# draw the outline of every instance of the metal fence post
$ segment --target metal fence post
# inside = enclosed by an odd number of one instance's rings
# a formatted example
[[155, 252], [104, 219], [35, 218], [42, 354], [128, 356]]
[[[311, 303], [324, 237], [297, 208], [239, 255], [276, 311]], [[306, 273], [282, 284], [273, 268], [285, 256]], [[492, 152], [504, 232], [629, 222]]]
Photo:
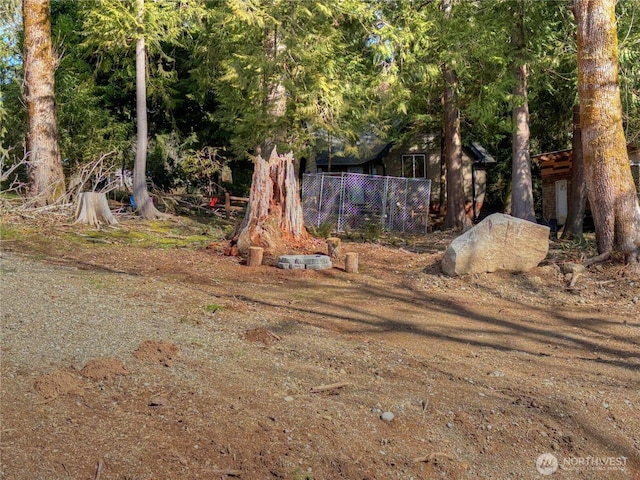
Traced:
[[345, 189], [344, 172], [341, 172], [340, 179], [340, 192], [339, 197], [338, 224], [338, 231], [343, 231], [344, 211], [345, 194], [344, 193]]
[[324, 175], [321, 175], [320, 184], [319, 194], [318, 209], [317, 222], [316, 228], [320, 228], [320, 222], [323, 203], [323, 197], [324, 179]]

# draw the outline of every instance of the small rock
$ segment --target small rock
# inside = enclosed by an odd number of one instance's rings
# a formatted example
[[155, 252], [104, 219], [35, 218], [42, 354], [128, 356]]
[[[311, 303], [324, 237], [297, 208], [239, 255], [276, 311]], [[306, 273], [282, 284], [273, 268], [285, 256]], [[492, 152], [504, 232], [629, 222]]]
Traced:
[[155, 407], [160, 406], [164, 406], [168, 404], [168, 400], [165, 396], [158, 394], [159, 395], [154, 395], [149, 399], [148, 406]]
[[447, 428], [453, 428], [453, 423], [451, 422], [449, 422], [446, 424]]
[[284, 401], [288, 402], [292, 402], [294, 399], [294, 397], [290, 396], [286, 396], [285, 398], [284, 396]]
[[395, 415], [391, 412], [388, 411], [383, 413], [382, 414], [380, 418], [384, 421], [387, 422], [391, 422], [395, 417]]
[[490, 373], [489, 376], [496, 377], [504, 377], [505, 374], [503, 372], [499, 371], [494, 371]]

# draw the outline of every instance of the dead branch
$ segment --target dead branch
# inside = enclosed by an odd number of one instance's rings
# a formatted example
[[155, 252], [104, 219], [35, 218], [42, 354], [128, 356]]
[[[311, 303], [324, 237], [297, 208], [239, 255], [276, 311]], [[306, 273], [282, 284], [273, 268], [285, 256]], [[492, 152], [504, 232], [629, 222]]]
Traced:
[[586, 268], [594, 264], [606, 262], [611, 256], [611, 252], [606, 252], [586, 260], [583, 262], [583, 266]]
[[9, 169], [5, 171], [4, 169], [5, 161], [7, 156], [5, 153], [0, 161], [0, 182], [6, 182], [13, 173], [15, 171], [22, 166], [26, 166], [27, 162], [28, 154], [22, 160], [17, 163], [13, 164]]
[[572, 276], [569, 284], [567, 288], [567, 290], [572, 290], [574, 289], [576, 284], [579, 277], [581, 277], [581, 273], [577, 273], [577, 272], [572, 275]]
[[311, 390], [312, 393], [318, 393], [333, 390], [341, 389], [349, 385], [349, 383], [345, 382], [339, 382], [337, 383], [329, 384], [312, 387]]
[[104, 468], [104, 465], [102, 461], [98, 461], [95, 475], [94, 480], [100, 480], [102, 472]]
[[[81, 169], [73, 175], [69, 181], [67, 196], [71, 199], [76, 197], [85, 190], [85, 186], [90, 182], [92, 178], [96, 179], [91, 191], [95, 192], [99, 184], [99, 180], [108, 179], [115, 175], [117, 168], [115, 165], [105, 166], [105, 160], [117, 152], [111, 151], [102, 155], [96, 160], [83, 165]], [[100, 192], [107, 193], [117, 188], [120, 182], [116, 177], [114, 180], [109, 180], [108, 183], [100, 188]]]

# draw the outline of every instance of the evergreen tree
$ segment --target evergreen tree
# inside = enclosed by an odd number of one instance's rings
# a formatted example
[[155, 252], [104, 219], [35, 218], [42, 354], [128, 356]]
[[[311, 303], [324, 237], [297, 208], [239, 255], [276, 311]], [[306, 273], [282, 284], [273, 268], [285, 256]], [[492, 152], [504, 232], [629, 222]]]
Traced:
[[29, 194], [36, 205], [44, 205], [53, 203], [65, 194], [65, 183], [58, 143], [58, 136], [55, 97], [54, 74], [58, 61], [54, 54], [51, 38], [50, 11], [50, 4], [48, 0], [23, 0], [24, 47], [24, 99], [27, 110], [28, 124], [27, 147], [28, 156]]
[[618, 74], [618, 42], [615, 18], [615, 0], [573, 0], [577, 25], [578, 85], [581, 113], [581, 129], [586, 183], [589, 200], [594, 219], [598, 249], [601, 254], [611, 253], [614, 249], [624, 253], [627, 261], [638, 267], [640, 256], [640, 207], [630, 168], [622, 119], [622, 107]]
[[[85, 30], [89, 44], [94, 45], [98, 50], [111, 51], [131, 50], [135, 44], [135, 59], [137, 138], [136, 159], [134, 165], [133, 194], [138, 212], [145, 220], [162, 216], [150, 199], [147, 188], [147, 173], [146, 169], [148, 138], [147, 99], [147, 82], [155, 80], [156, 88], [163, 89], [162, 79], [172, 77], [173, 72], [165, 69], [165, 63], [173, 64], [173, 59], [163, 50], [163, 45], [178, 44], [185, 35], [197, 28], [199, 19], [206, 12], [198, 2], [176, 3], [168, 0], [149, 2], [145, 4], [144, 0], [137, 0], [135, 6], [124, 0], [98, 0], [86, 6]], [[156, 64], [156, 76], [150, 80], [147, 76], [147, 54], [156, 56], [159, 60]]]

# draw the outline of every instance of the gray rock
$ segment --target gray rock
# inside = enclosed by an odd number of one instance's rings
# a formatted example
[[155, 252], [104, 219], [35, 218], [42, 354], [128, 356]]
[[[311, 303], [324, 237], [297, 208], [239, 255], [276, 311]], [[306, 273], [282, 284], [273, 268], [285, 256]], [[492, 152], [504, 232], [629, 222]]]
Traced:
[[443, 272], [450, 276], [500, 271], [521, 272], [526, 272], [537, 266], [547, 255], [549, 247], [549, 227], [544, 226], [507, 215], [496, 213], [486, 218], [472, 229], [464, 233], [452, 241], [445, 253], [441, 264]]
[[279, 257], [276, 266], [282, 269], [305, 269], [320, 270], [332, 268], [332, 265], [330, 257], [326, 255], [284, 255]]
[[387, 422], [391, 422], [395, 417], [395, 416], [392, 412], [388, 411], [383, 413], [382, 414], [380, 418], [384, 421]]

